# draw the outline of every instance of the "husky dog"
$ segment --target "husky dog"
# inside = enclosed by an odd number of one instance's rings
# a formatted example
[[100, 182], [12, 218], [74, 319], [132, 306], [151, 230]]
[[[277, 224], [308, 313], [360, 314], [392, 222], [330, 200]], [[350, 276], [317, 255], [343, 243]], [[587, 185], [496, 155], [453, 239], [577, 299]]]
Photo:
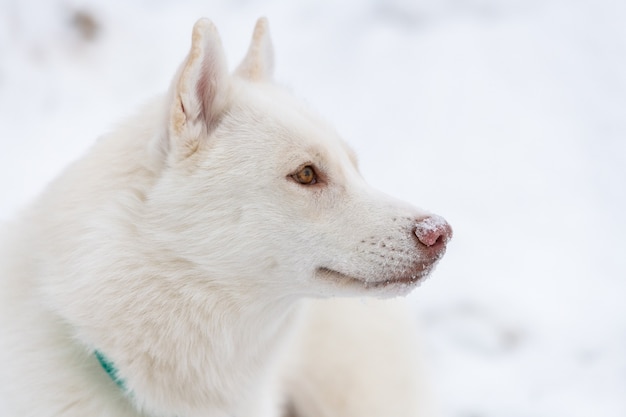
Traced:
[[193, 28], [191, 49], [176, 75], [169, 91], [113, 132], [100, 139], [85, 156], [68, 167], [3, 234], [0, 297], [1, 402], [12, 416], [139, 417], [275, 417], [291, 415], [303, 417], [415, 417], [425, 414], [411, 321], [400, 300], [381, 300], [408, 294], [433, 270], [453, 232], [443, 219], [371, 189], [359, 174], [355, 154], [322, 119], [272, 81], [273, 53], [266, 19], [258, 20], [247, 55], [233, 74], [229, 73], [219, 35], [210, 20], [200, 19]]

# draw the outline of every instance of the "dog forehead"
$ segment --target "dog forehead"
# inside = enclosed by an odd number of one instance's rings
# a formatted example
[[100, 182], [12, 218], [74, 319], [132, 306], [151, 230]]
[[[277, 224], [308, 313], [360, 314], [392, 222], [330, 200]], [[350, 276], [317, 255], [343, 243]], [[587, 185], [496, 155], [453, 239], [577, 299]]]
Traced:
[[310, 125], [321, 126], [325, 124], [313, 110], [284, 87], [270, 83], [251, 83], [245, 82], [235, 89], [234, 97], [234, 103], [250, 110], [260, 117], [264, 118], [268, 117], [284, 124], [296, 124], [303, 127]]
[[253, 136], [262, 143], [271, 143], [275, 146], [296, 152], [302, 151], [320, 154], [329, 153], [333, 154], [342, 153], [348, 154], [351, 161], [356, 165], [356, 157], [353, 151], [340, 137], [334, 128], [305, 103], [297, 98], [286, 89], [272, 84], [256, 84], [239, 88], [235, 95], [231, 114], [233, 123], [250, 127], [254, 126]]

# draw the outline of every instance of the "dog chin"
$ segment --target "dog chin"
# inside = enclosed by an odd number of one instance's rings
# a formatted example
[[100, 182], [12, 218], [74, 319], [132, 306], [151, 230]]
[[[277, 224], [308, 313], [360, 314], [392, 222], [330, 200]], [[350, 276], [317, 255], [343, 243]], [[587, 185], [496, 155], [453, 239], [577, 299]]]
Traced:
[[433, 268], [429, 268], [409, 275], [401, 275], [389, 277], [373, 279], [358, 278], [327, 267], [319, 267], [316, 271], [316, 278], [332, 284], [335, 290], [342, 296], [349, 295], [373, 295], [386, 298], [406, 295], [421, 284], [430, 274]]

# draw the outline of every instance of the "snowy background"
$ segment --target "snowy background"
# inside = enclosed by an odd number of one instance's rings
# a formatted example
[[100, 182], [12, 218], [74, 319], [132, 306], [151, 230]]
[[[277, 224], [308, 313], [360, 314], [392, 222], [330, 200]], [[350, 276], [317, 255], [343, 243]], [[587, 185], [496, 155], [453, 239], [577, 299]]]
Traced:
[[219, 28], [232, 66], [244, 55], [256, 16], [268, 15], [276, 49], [278, 79], [327, 117], [359, 152], [363, 174], [374, 186], [445, 216], [455, 229], [455, 237], [436, 275], [413, 295], [435, 388], [446, 417], [626, 417], [626, 3], [618, 0], [486, 0], [210, 1], [0, 0], [0, 220], [9, 219], [70, 161], [79, 156], [99, 136], [146, 99], [166, 89], [175, 70], [188, 50], [191, 26], [200, 15], [212, 18]]

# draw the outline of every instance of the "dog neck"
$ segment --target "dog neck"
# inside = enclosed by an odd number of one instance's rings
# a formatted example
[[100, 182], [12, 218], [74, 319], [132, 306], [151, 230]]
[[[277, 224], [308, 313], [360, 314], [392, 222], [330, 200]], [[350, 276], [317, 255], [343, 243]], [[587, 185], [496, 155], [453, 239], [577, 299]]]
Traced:
[[236, 415], [241, 398], [253, 398], [256, 394], [251, 387], [265, 386], [264, 379], [275, 377], [269, 372], [287, 339], [300, 306], [295, 297], [273, 297], [268, 293], [242, 293], [221, 284], [213, 284], [209, 278], [199, 278], [200, 272], [181, 265], [181, 260], [166, 262], [161, 257], [157, 268], [146, 264], [133, 268], [126, 267], [122, 278], [126, 285], [115, 284], [106, 286], [112, 288], [126, 288], [126, 293], [103, 294], [107, 300], [116, 300], [105, 306], [99, 306], [93, 313], [107, 327], [89, 337], [96, 351], [115, 372], [109, 375], [136, 405], [150, 414], [167, 411], [166, 415], [193, 416], [215, 409], [215, 415]]

